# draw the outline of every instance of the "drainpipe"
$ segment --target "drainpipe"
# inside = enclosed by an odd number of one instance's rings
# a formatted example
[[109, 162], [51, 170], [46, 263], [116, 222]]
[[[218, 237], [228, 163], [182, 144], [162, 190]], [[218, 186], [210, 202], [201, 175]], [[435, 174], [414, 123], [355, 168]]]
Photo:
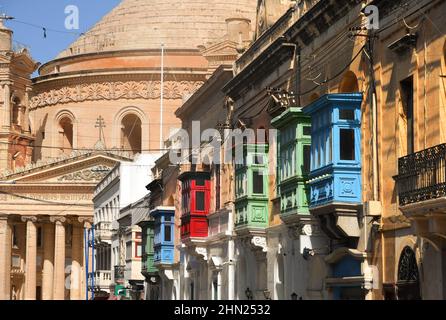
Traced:
[[370, 83], [372, 114], [372, 163], [373, 185], [373, 201], [379, 201], [378, 189], [379, 191], [378, 170], [378, 158], [377, 151], [378, 147], [377, 136], [378, 127], [377, 112], [377, 105], [376, 90], [374, 72], [374, 62], [373, 49], [374, 33], [368, 36], [368, 51], [370, 63]]
[[235, 264], [234, 260], [235, 252], [235, 246], [233, 237], [234, 219], [234, 211], [232, 205], [228, 217], [228, 229], [230, 236], [228, 243], [228, 296], [228, 300], [235, 300]]
[[95, 283], [94, 279], [95, 275], [95, 249], [94, 242], [95, 237], [94, 232], [95, 225], [93, 223], [91, 230], [91, 235], [92, 241], [91, 239], [92, 249], [92, 286], [91, 291], [92, 289], [92, 300], [94, 300], [94, 290]]
[[89, 249], [87, 235], [87, 228], [84, 228], [84, 237], [85, 249], [84, 247], [85, 253], [85, 272], [86, 276], [85, 287], [86, 299], [88, 302], [88, 296], [89, 292], [88, 287], [89, 282], [88, 271], [89, 265], [88, 267], [89, 259]]
[[301, 55], [300, 48], [296, 46], [295, 50], [296, 66], [296, 75], [295, 88], [295, 92], [297, 96], [296, 100], [297, 106], [299, 109], [301, 106]]

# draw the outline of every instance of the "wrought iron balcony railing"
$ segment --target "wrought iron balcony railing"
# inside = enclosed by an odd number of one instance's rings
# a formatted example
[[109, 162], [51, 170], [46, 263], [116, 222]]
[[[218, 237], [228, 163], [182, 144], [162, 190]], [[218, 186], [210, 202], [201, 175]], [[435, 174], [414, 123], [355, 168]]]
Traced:
[[401, 206], [428, 200], [435, 199], [446, 196], [446, 143], [445, 143], [399, 158], [398, 163], [398, 174], [395, 178], [398, 184], [399, 204]]

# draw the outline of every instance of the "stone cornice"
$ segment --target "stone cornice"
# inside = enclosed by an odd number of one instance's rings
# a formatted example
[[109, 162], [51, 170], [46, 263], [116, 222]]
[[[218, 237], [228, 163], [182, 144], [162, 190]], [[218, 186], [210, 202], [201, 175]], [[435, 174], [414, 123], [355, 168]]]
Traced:
[[[115, 165], [117, 161], [130, 161], [132, 160], [128, 152], [122, 152], [118, 149], [115, 151], [107, 152], [99, 150], [91, 150], [73, 151], [71, 155], [64, 155], [59, 158], [53, 158], [46, 161], [40, 160], [25, 167], [19, 168], [15, 171], [5, 170], [0, 176], [0, 180], [7, 180], [16, 179], [35, 172], [40, 175], [43, 170], [55, 168], [56, 166], [66, 164], [71, 164], [75, 169], [79, 167], [75, 162], [84, 159], [93, 158], [81, 163], [85, 165], [83, 166], [97, 162], [97, 156], [101, 155], [109, 159], [103, 162], [109, 162], [111, 166]], [[67, 167], [57, 169], [62, 173], [67, 170]], [[54, 175], [58, 171], [51, 170], [51, 175]]]
[[[93, 69], [91, 70], [81, 70], [57, 73], [53, 73], [46, 75], [37, 77], [32, 79], [34, 90], [40, 91], [65, 85], [101, 82], [107, 81], [108, 82], [128, 81], [132, 80], [137, 81], [150, 79], [160, 81], [161, 68], [139, 67], [128, 68]], [[165, 67], [164, 72], [164, 77], [165, 81], [173, 80], [178, 82], [183, 81], [203, 81], [209, 74], [208, 67], [196, 68], [191, 67], [187, 68], [180, 67], [176, 68]]]
[[[57, 58], [46, 63], [40, 66], [39, 71], [40, 72], [52, 65], [59, 64], [63, 64], [67, 62], [91, 60], [92, 59], [108, 57], [121, 57], [144, 56], [158, 56], [161, 54], [161, 50], [157, 48], [158, 49], [143, 49], [125, 50], [103, 51], [89, 53], [76, 55], [73, 55]], [[201, 52], [197, 49], [173, 49], [165, 48], [164, 51], [167, 56], [201, 56]]]

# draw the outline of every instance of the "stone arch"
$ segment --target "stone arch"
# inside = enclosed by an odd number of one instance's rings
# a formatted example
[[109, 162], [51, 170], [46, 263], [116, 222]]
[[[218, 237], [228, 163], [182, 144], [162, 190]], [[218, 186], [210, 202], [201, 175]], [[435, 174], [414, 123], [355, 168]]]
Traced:
[[134, 154], [141, 153], [142, 149], [142, 124], [141, 120], [138, 115], [132, 114], [127, 114], [122, 120], [120, 124], [121, 125], [120, 148], [126, 150], [133, 152]]
[[358, 92], [359, 90], [359, 86], [358, 79], [355, 73], [351, 71], [347, 71], [343, 76], [339, 85], [339, 89], [338, 92], [341, 93], [345, 93]]
[[[401, 253], [406, 246], [410, 247], [416, 254], [416, 257], [419, 264], [420, 259], [421, 261], [421, 256], [419, 252], [419, 247], [416, 238], [411, 236], [403, 239], [396, 249], [396, 254], [397, 254]], [[395, 267], [395, 273], [397, 276], [398, 270], [398, 264], [396, 264]]]
[[401, 250], [398, 262], [397, 276], [398, 300], [417, 300], [421, 299], [420, 288], [420, 274], [418, 266], [415, 250], [411, 247], [407, 245]]
[[141, 145], [140, 150], [146, 150], [150, 148], [149, 141], [149, 121], [144, 112], [140, 108], [133, 106], [128, 106], [121, 109], [116, 115], [113, 121], [112, 134], [112, 143], [113, 147], [122, 148], [122, 131], [123, 121], [130, 119], [131, 126], [129, 127], [130, 132], [135, 119], [134, 117], [132, 121], [132, 116], [137, 117], [140, 121], [140, 127]]
[[71, 153], [72, 149], [77, 148], [77, 143], [78, 123], [75, 115], [71, 111], [67, 110], [60, 110], [56, 115], [54, 123], [55, 133], [53, 136], [55, 141], [53, 141], [53, 145], [58, 146], [61, 152], [67, 154]]

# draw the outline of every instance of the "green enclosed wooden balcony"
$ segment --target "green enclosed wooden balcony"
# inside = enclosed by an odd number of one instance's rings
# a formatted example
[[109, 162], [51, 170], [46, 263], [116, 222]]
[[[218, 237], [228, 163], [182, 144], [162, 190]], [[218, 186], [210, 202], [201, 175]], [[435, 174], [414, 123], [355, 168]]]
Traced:
[[236, 228], [248, 227], [261, 228], [265, 228], [268, 223], [268, 144], [245, 144], [243, 147], [243, 163], [235, 164], [235, 196]]
[[303, 114], [301, 108], [293, 107], [289, 107], [279, 115], [272, 120], [272, 125], [278, 130], [277, 139], [277, 184], [278, 196], [280, 199], [280, 210], [282, 220], [286, 223], [293, 223], [310, 219], [308, 204], [309, 189], [307, 185], [308, 174], [310, 170], [311, 132], [311, 121], [310, 117]]

